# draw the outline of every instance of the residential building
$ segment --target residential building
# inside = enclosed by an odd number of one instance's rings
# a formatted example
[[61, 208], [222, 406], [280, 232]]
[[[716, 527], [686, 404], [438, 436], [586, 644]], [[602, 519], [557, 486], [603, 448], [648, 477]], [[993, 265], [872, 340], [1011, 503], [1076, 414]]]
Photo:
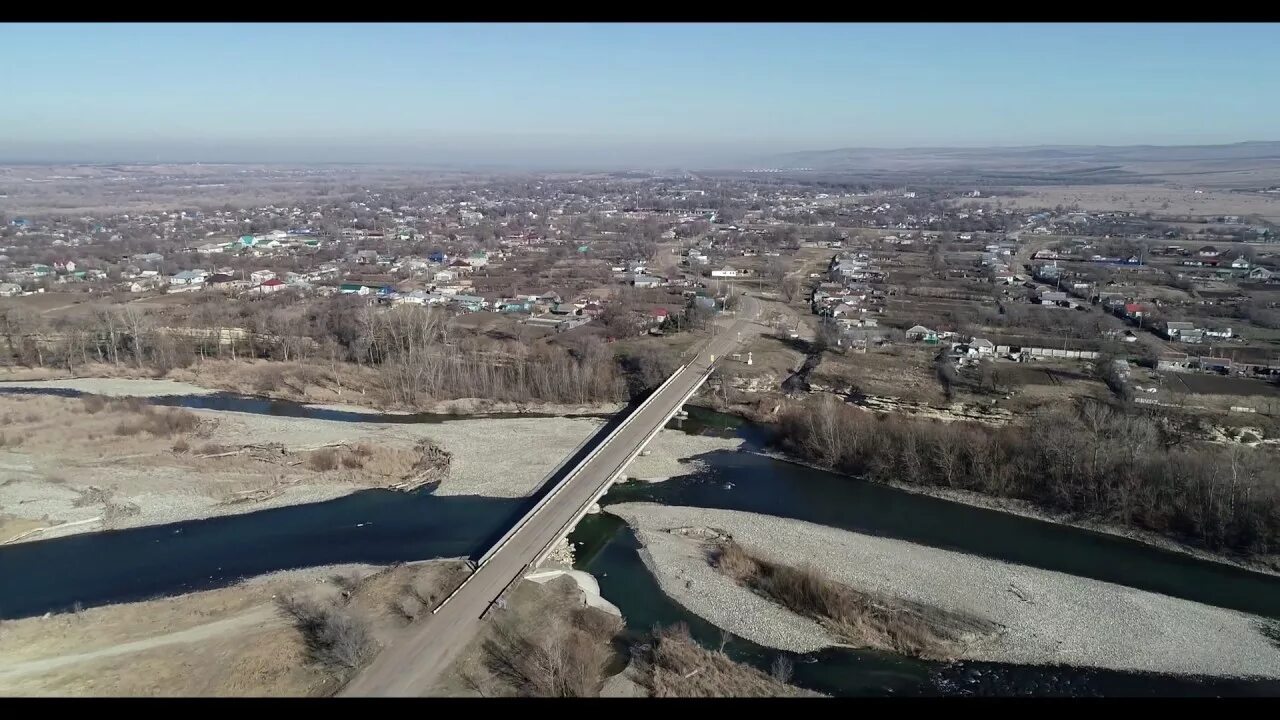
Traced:
[[1164, 334], [1167, 339], [1172, 340], [1184, 339], [1186, 335], [1195, 329], [1194, 323], [1182, 321], [1168, 321], [1166, 325]]
[[936, 344], [939, 339], [938, 333], [921, 325], [916, 325], [905, 331], [905, 336], [907, 340], [918, 341], [922, 341], [929, 344]]
[[286, 284], [281, 280], [273, 277], [258, 285], [255, 289], [262, 294], [267, 294], [277, 292], [286, 288]]

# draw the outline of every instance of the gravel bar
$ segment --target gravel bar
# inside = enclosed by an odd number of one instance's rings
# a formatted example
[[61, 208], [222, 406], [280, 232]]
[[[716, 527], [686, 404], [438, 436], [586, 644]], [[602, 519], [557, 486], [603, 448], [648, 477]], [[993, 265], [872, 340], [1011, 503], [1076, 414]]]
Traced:
[[885, 594], [992, 621], [1003, 628], [996, 640], [969, 648], [963, 658], [1027, 664], [1056, 664], [1191, 675], [1280, 677], [1280, 649], [1259, 631], [1260, 617], [1104, 582], [930, 547], [901, 540], [871, 536], [799, 521], [737, 511], [629, 503], [607, 507], [634, 527], [645, 546], [646, 559], [665, 592], [693, 612], [719, 626], [763, 645], [805, 652], [822, 644], [817, 626], [772, 603], [736, 586], [709, 566], [693, 540], [666, 531], [677, 528], [712, 528], [728, 533], [743, 546], [767, 559], [796, 566], [813, 564], [834, 579], [862, 591]]

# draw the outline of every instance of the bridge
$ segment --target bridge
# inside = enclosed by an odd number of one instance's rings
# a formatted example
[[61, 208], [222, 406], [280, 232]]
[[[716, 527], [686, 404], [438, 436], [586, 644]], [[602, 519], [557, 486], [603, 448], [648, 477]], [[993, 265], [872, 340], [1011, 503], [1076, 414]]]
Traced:
[[539, 563], [605, 493], [614, 480], [706, 380], [717, 361], [760, 328], [752, 323], [758, 313], [756, 301], [743, 295], [736, 321], [726, 330], [719, 330], [691, 361], [682, 366], [598, 440], [593, 438], [567, 461], [572, 466], [552, 472], [561, 476], [533, 507], [479, 559], [472, 574], [428, 616], [412, 624], [396, 642], [382, 650], [372, 663], [346, 685], [340, 696], [423, 696], [479, 631], [482, 620], [499, 598]]

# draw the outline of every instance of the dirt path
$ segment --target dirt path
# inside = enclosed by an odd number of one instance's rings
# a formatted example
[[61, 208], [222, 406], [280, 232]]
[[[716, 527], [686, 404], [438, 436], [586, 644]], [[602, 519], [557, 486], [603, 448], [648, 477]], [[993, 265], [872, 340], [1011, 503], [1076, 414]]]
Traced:
[[127, 642], [84, 653], [63, 655], [26, 661], [11, 665], [0, 664], [0, 678], [6, 679], [49, 672], [63, 667], [100, 659], [139, 652], [171, 644], [200, 642], [248, 630], [279, 625], [284, 623], [272, 605], [263, 603], [235, 616], [175, 632], [135, 641]]

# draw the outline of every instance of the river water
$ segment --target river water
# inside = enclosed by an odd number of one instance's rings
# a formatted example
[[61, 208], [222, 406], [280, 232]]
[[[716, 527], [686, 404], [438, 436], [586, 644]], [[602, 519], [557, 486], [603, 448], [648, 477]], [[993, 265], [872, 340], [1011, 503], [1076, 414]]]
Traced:
[[[371, 489], [330, 501], [166, 525], [78, 535], [0, 547], [0, 618], [15, 618], [85, 606], [132, 601], [230, 585], [243, 578], [277, 570], [349, 562], [383, 563], [480, 554], [535, 500], [441, 496], [425, 489], [407, 493]], [[767, 513], [1060, 571], [1262, 615], [1280, 618], [1280, 578], [1201, 560], [1119, 538], [918, 495], [745, 452], [719, 452], [703, 455], [708, 471], [657, 484], [627, 483], [615, 486], [600, 504], [641, 501]], [[1280, 695], [1280, 682], [1200, 679], [1070, 668], [1039, 668], [991, 663], [932, 664], [881, 652], [830, 650], [795, 657], [795, 683], [830, 694]], [[691, 614], [663, 594], [639, 557], [637, 540], [626, 524], [606, 513], [585, 518], [570, 538], [578, 545], [577, 566], [598, 577], [603, 595], [623, 611], [629, 630], [637, 635], [659, 623], [686, 622], [696, 638], [714, 648], [722, 642], [721, 630]], [[320, 409], [287, 402], [220, 396], [156, 398], [157, 404], [357, 422], [444, 422], [458, 417], [383, 415]], [[693, 408], [687, 421], [673, 421], [687, 431], [737, 435], [757, 450], [768, 441], [769, 429]], [[725, 652], [765, 670], [780, 652], [727, 636]]]

